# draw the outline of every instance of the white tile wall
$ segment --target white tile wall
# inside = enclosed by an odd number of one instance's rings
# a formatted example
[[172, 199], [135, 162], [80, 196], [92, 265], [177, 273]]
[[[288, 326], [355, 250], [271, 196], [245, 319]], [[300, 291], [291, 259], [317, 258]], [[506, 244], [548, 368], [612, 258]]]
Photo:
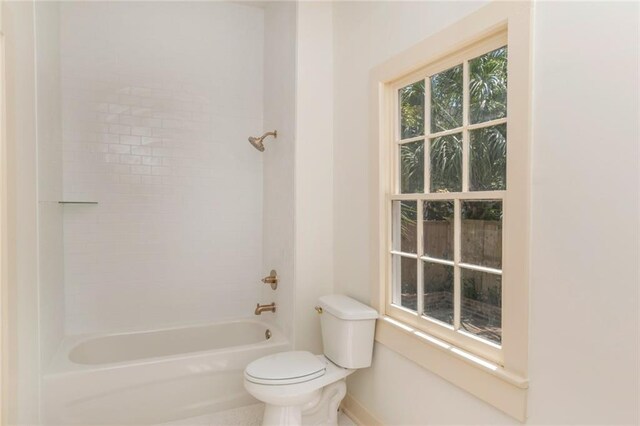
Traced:
[[259, 294], [262, 258], [262, 155], [248, 144], [247, 136], [262, 133], [263, 10], [232, 3], [178, 3], [68, 2], [61, 6], [61, 52], [64, 189], [65, 199], [97, 201], [99, 205], [68, 205], [64, 213], [64, 238], [67, 333], [75, 333], [162, 325], [252, 315]]
[[295, 214], [294, 193], [296, 74], [296, 4], [292, 2], [270, 2], [265, 5], [264, 116], [265, 129], [278, 129], [278, 140], [269, 140], [264, 153], [263, 200], [264, 215], [263, 273], [267, 274], [270, 269], [276, 269], [279, 277], [279, 286], [275, 292], [268, 286], [263, 286], [261, 302], [266, 303], [275, 302], [278, 308], [275, 318], [278, 325], [293, 342], [294, 322], [294, 252]]

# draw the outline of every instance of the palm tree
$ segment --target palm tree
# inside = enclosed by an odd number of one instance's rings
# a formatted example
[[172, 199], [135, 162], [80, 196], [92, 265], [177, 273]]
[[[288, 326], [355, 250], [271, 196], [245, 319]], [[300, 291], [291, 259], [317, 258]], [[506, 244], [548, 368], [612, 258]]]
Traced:
[[[502, 47], [469, 61], [469, 122], [473, 124], [505, 117], [507, 102], [507, 47]], [[506, 188], [506, 124], [470, 131], [470, 190], [498, 190]], [[461, 127], [463, 116], [463, 66], [459, 65], [430, 77], [431, 100], [431, 133]], [[430, 191], [462, 191], [462, 137], [460, 133], [433, 139], [430, 143]], [[424, 134], [424, 113], [425, 81], [421, 80], [399, 90], [400, 101], [401, 135], [403, 139]], [[401, 171], [401, 192], [406, 193], [424, 192], [424, 141], [402, 144], [400, 151]], [[403, 234], [413, 227], [416, 215], [409, 206], [402, 207]], [[448, 217], [443, 212], [442, 219]]]
[[[473, 124], [506, 116], [507, 70], [507, 48], [503, 47], [469, 61], [469, 122]], [[472, 190], [492, 190], [505, 189], [506, 153], [506, 125], [500, 125], [472, 131], [470, 141], [470, 186]], [[434, 75], [429, 79], [431, 91], [431, 129], [433, 133], [462, 126], [463, 101], [462, 97], [462, 64]], [[461, 191], [462, 153], [461, 133], [438, 138], [431, 141], [430, 163], [432, 191]], [[405, 87], [400, 90], [401, 138], [407, 138], [424, 134], [424, 79]], [[402, 192], [423, 192], [424, 148], [423, 141], [402, 145], [401, 152]]]
[[420, 135], [424, 133], [424, 103], [425, 83], [424, 79], [404, 87], [399, 91], [400, 99], [401, 138], [404, 139]]

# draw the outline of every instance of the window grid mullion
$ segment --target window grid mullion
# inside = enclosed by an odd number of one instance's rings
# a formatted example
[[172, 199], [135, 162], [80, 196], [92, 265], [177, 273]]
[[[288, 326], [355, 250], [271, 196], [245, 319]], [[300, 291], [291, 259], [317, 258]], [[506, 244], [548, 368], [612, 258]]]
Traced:
[[391, 207], [392, 228], [391, 239], [391, 252], [400, 251], [400, 245], [398, 241], [398, 236], [400, 235], [401, 227], [401, 221], [400, 217], [401, 207], [401, 202], [393, 202], [392, 200]]
[[459, 264], [461, 259], [461, 201], [455, 198], [454, 203], [454, 283], [454, 330], [459, 330], [461, 318], [461, 272]]
[[469, 144], [469, 131], [468, 129], [469, 121], [469, 63], [466, 59], [463, 63], [463, 123], [462, 142], [463, 146], [462, 159], [462, 192], [469, 192], [469, 151], [470, 153]]
[[393, 284], [390, 289], [391, 295], [390, 293], [392, 303], [401, 304], [401, 300], [400, 271], [400, 267], [401, 257], [392, 254], [391, 257], [392, 266], [391, 271]]
[[[397, 161], [399, 161], [398, 154], [400, 147], [392, 145], [389, 151], [388, 168], [387, 184], [390, 190], [394, 193], [400, 193], [399, 183], [400, 179]], [[388, 266], [385, 279], [387, 283], [385, 295], [387, 302], [394, 303], [397, 299], [397, 269], [395, 263], [395, 256], [387, 254], [386, 259]], [[387, 118], [390, 123], [390, 127], [387, 131], [385, 136], [393, 141], [399, 137], [399, 121], [400, 117], [399, 100], [399, 93], [396, 89], [395, 94], [391, 100], [393, 113], [390, 119]], [[386, 237], [386, 246], [392, 250], [394, 249], [394, 238], [396, 238], [395, 220], [394, 209], [395, 203], [391, 201], [387, 211], [387, 223], [390, 224]]]
[[408, 253], [397, 250], [392, 250], [391, 249], [390, 254], [395, 255], [401, 257], [412, 259], [418, 259], [418, 255], [414, 253]]
[[423, 148], [424, 156], [424, 184], [423, 193], [430, 193], [430, 142], [429, 135], [431, 130], [430, 126], [431, 110], [431, 106], [430, 101], [431, 97], [430, 78], [426, 76], [425, 80], [424, 91], [425, 95], [424, 108], [424, 149]]
[[411, 201], [415, 200], [432, 201], [444, 201], [456, 199], [460, 199], [465, 201], [472, 200], [504, 200], [506, 196], [506, 191], [470, 191], [468, 192], [448, 192], [424, 194], [418, 193], [401, 193], [391, 194], [389, 197], [391, 201]]
[[[391, 186], [396, 193], [401, 193], [401, 167], [400, 163], [401, 159], [400, 152], [401, 146], [394, 146], [392, 154], [391, 174], [392, 178]], [[394, 139], [399, 138], [400, 136], [400, 107], [399, 92], [396, 92], [393, 102], [394, 103], [393, 107], [396, 112], [393, 116], [393, 129]]]
[[420, 134], [422, 135], [415, 136], [413, 137], [400, 140], [396, 140], [395, 144], [402, 145], [419, 141], [425, 138], [424, 134]]
[[423, 275], [424, 269], [422, 266], [423, 263], [421, 259], [424, 253], [423, 242], [424, 241], [423, 236], [423, 202], [417, 200], [417, 209], [416, 213], [417, 227], [417, 275], [417, 281], [416, 285], [417, 289], [417, 299], [416, 312], [421, 316], [424, 310], [423, 303], [423, 290], [424, 292], [423, 284], [424, 280]]
[[[463, 121], [460, 127], [437, 132], [431, 132], [431, 73], [424, 78], [424, 134], [405, 139], [401, 139], [399, 96], [395, 95], [395, 117], [394, 164], [396, 171], [393, 185], [396, 189], [396, 193], [391, 195], [391, 201], [408, 200], [417, 202], [417, 222], [416, 226], [417, 240], [416, 255], [391, 250], [391, 255], [399, 260], [404, 257], [415, 259], [417, 263], [416, 286], [417, 301], [416, 310], [418, 317], [425, 321], [424, 314], [424, 264], [430, 260], [424, 253], [424, 225], [423, 218], [425, 201], [453, 200], [454, 204], [454, 261], [437, 261], [433, 263], [448, 264], [454, 268], [454, 306], [453, 331], [458, 332], [461, 326], [462, 292], [462, 269], [468, 269], [501, 275], [503, 271], [463, 264], [461, 259], [462, 241], [462, 221], [461, 210], [462, 202], [468, 199], [474, 200], [487, 199], [504, 201], [506, 190], [498, 191], [470, 191], [470, 131], [478, 129], [506, 123], [507, 117], [470, 124], [470, 69], [469, 59], [462, 61], [463, 71]], [[461, 132], [462, 140], [462, 191], [458, 193], [434, 194], [430, 192], [430, 157], [431, 139]], [[421, 141], [425, 144], [423, 148], [424, 164], [423, 170], [424, 184], [423, 193], [407, 194], [401, 193], [401, 158], [399, 148], [406, 143]], [[393, 279], [393, 288], [398, 287]]]
[[390, 237], [390, 257], [391, 265], [390, 272], [391, 284], [388, 297], [391, 297], [391, 302], [396, 303], [400, 301], [400, 263], [401, 259], [397, 254], [396, 247], [399, 246], [397, 239], [400, 234], [401, 226], [400, 213], [401, 203], [392, 201], [391, 204], [391, 216], [390, 214], [392, 231]]
[[[461, 262], [461, 245], [462, 241], [461, 234], [461, 226], [462, 222], [461, 215], [461, 200], [457, 198], [454, 202], [454, 261], [455, 265], [454, 270], [454, 330], [459, 331], [461, 324], [462, 286], [461, 269], [459, 265]], [[469, 146], [469, 132], [468, 128], [469, 120], [469, 63], [466, 59], [463, 63], [463, 99], [462, 164], [462, 193], [469, 192], [469, 155], [470, 151]]]
[[[461, 133], [465, 128], [470, 131], [499, 125], [507, 123], [507, 117], [490, 120], [472, 124], [468, 122], [468, 114], [467, 116], [467, 123], [463, 126], [462, 126], [433, 133], [427, 131], [425, 135], [420, 135], [409, 138], [395, 140], [395, 144], [401, 145], [421, 140], [425, 138], [430, 138], [432, 139], [444, 136]], [[468, 104], [463, 105], [463, 110], [465, 106], [468, 110]]]

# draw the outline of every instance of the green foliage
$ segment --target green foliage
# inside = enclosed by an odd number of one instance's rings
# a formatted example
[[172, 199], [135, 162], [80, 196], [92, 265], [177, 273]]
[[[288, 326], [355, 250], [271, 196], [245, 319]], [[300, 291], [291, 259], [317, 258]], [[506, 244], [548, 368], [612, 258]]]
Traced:
[[484, 200], [480, 201], [462, 201], [462, 219], [465, 220], [493, 221], [497, 221], [501, 222], [502, 218], [502, 201], [489, 201]]
[[413, 201], [401, 201], [401, 233], [403, 237], [408, 237], [416, 232], [417, 216], [417, 202]]
[[501, 293], [502, 287], [500, 286], [492, 286], [487, 289], [487, 299], [488, 303], [494, 306], [501, 307], [502, 305], [502, 297]]
[[465, 278], [462, 283], [462, 294], [464, 298], [474, 300], [480, 300], [481, 296], [481, 292], [475, 282], [475, 278]]
[[404, 144], [403, 144], [400, 149], [402, 179], [401, 184], [401, 193], [419, 193], [423, 192], [424, 182], [424, 145], [422, 141]]
[[422, 80], [404, 87], [400, 91], [401, 135], [403, 139], [424, 134], [424, 93], [425, 91], [424, 80]]
[[458, 192], [462, 190], [462, 145], [461, 134], [457, 134], [436, 138], [431, 142], [430, 160], [431, 174], [431, 192]]
[[[493, 306], [500, 307], [502, 306], [502, 287], [498, 280], [497, 285], [492, 285], [492, 280], [496, 279], [499, 280], [499, 277], [492, 276], [490, 279], [488, 275], [484, 276], [480, 275], [480, 283], [477, 282], [475, 277], [464, 278], [462, 284], [462, 294], [465, 299], [473, 300], [488, 304]], [[484, 287], [486, 291], [482, 291]]]
[[431, 129], [432, 133], [438, 132], [462, 126], [463, 108], [463, 67], [460, 65], [437, 74], [431, 77]]
[[504, 117], [506, 116], [507, 94], [507, 47], [503, 47], [469, 61], [470, 101], [470, 123], [478, 123]]
[[453, 221], [454, 215], [454, 203], [451, 201], [430, 201], [426, 203], [424, 214], [425, 216], [425, 220], [434, 221], [446, 221], [450, 222]]
[[[503, 47], [469, 61], [469, 123], [478, 123], [505, 117], [507, 104], [507, 48]], [[506, 188], [506, 124], [472, 131], [470, 141], [470, 190], [501, 190]], [[463, 104], [463, 66], [459, 65], [434, 75], [428, 79], [431, 95], [431, 133], [456, 128], [462, 126]], [[460, 191], [462, 184], [462, 152], [461, 133], [433, 139], [430, 146], [431, 190], [443, 192]], [[424, 134], [424, 100], [425, 92], [424, 81], [419, 81], [400, 89], [401, 138], [408, 138]], [[419, 141], [403, 145], [401, 151], [402, 193], [424, 192], [424, 143]]]
[[506, 124], [494, 126], [470, 131], [470, 186], [471, 190], [502, 190], [506, 189]]

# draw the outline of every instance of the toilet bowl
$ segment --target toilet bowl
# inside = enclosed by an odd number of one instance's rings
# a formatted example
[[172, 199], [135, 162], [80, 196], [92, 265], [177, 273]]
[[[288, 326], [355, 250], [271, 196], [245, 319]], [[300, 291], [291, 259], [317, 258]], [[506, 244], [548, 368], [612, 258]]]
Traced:
[[324, 355], [317, 355], [304, 351], [292, 351], [278, 353], [261, 358], [249, 364], [244, 373], [244, 384], [247, 391], [257, 399], [265, 403], [263, 425], [337, 425], [337, 411], [340, 403], [346, 394], [346, 377], [357, 369], [369, 367], [371, 363], [375, 322], [378, 315], [375, 310], [343, 295], [331, 295], [322, 297], [316, 309], [320, 312], [324, 351]]
[[260, 359], [256, 363], [250, 364], [245, 371], [245, 387], [252, 396], [265, 403], [265, 413], [263, 419], [264, 425], [300, 425], [304, 416], [304, 424], [336, 424], [338, 407], [346, 392], [345, 378], [356, 370], [342, 368], [334, 364], [321, 354], [317, 356], [305, 351], [280, 352]]

